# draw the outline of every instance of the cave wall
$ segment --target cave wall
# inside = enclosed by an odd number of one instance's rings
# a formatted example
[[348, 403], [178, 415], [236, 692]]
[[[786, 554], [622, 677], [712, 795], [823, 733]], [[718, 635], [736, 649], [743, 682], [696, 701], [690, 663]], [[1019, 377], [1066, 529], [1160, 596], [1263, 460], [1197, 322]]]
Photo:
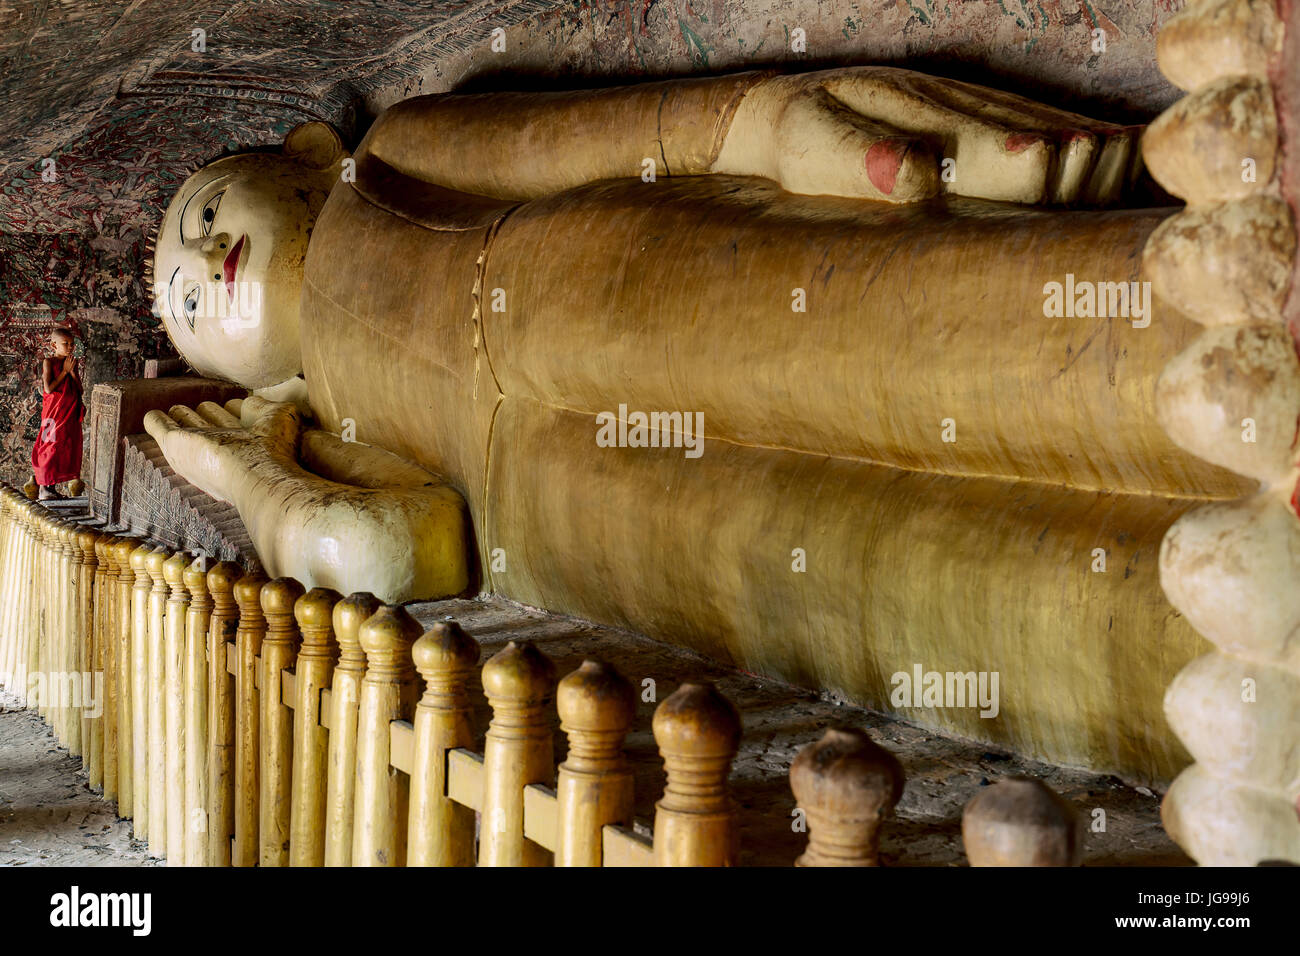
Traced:
[[[83, 338], [86, 391], [97, 381], [140, 375], [145, 358], [172, 353], [150, 309], [144, 277], [145, 245], [173, 191], [192, 169], [226, 152], [275, 142], [299, 122], [318, 118], [334, 123], [352, 143], [381, 109], [406, 96], [457, 89], [592, 85], [760, 67], [807, 69], [851, 63], [888, 62], [994, 85], [1119, 121], [1143, 121], [1178, 98], [1155, 68], [1154, 38], [1159, 25], [1182, 5], [1171, 0], [967, 0], [897, 0], [880, 4], [839, 0], [372, 0], [150, 0], [17, 0], [0, 23], [0, 478], [20, 484], [30, 477], [29, 455], [39, 424], [39, 362], [51, 327], [68, 324]], [[505, 48], [493, 50], [493, 31], [499, 27]], [[1097, 29], [1105, 31], [1105, 50], [1095, 49]], [[42, 176], [53, 159], [53, 182]], [[204, 30], [201, 51], [193, 31]]]

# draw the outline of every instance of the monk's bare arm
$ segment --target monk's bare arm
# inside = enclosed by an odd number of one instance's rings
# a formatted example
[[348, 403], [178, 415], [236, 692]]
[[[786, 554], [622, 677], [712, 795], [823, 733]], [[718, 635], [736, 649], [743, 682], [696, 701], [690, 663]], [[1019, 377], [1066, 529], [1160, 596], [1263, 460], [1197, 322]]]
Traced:
[[42, 391], [44, 395], [53, 392], [68, 374], [66, 368], [56, 374], [55, 371], [61, 363], [56, 358], [44, 358], [42, 365]]

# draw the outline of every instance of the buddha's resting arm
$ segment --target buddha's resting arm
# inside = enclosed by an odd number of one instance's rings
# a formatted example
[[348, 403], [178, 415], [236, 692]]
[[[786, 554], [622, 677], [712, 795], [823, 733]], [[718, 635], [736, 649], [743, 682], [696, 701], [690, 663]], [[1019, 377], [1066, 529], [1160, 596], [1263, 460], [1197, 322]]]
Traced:
[[799, 194], [827, 194], [901, 202], [928, 198], [942, 192], [1025, 203], [1116, 200], [1131, 176], [1136, 154], [1134, 131], [1038, 104], [1014, 95], [888, 67], [856, 67], [792, 76], [753, 72], [724, 77], [660, 82], [603, 90], [423, 96], [396, 104], [377, 120], [358, 153], [360, 161], [379, 162], [405, 177], [459, 192], [510, 201], [534, 199], [603, 179], [715, 174], [764, 176]]

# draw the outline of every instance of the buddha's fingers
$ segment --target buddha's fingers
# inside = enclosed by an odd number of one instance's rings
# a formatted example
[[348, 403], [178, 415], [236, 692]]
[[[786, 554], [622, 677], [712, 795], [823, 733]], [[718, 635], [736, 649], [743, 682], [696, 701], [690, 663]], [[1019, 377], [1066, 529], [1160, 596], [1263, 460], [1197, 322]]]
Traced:
[[1078, 198], [1089, 204], [1104, 205], [1118, 202], [1136, 177], [1134, 169], [1134, 156], [1137, 151], [1137, 140], [1143, 127], [1121, 128], [1106, 137], [1095, 162], [1087, 173], [1085, 187]]
[[[869, 68], [863, 72], [875, 73], [876, 81], [890, 84], [911, 95], [922, 97], [936, 106], [990, 123], [1023, 134], [1043, 134], [1056, 151], [1056, 161], [1048, 175], [1049, 183], [1046, 201], [1066, 205], [1082, 199], [1103, 148], [1114, 135], [1122, 134], [1125, 142], [1133, 137], [1128, 128], [1102, 122], [1004, 91], [892, 68]], [[1108, 168], [1115, 164], [1118, 144], [1114, 144], [1107, 162]], [[850, 98], [855, 80], [848, 81]], [[831, 85], [839, 85], [841, 79], [834, 77]]]
[[251, 395], [241, 401], [240, 418], [243, 426], [255, 435], [295, 445], [301, 426], [301, 414], [292, 403], [269, 401], [257, 396]]
[[222, 428], [233, 428], [242, 427], [240, 419], [213, 401], [206, 401], [199, 404], [196, 410], [211, 426]]
[[783, 113], [777, 129], [776, 178], [790, 192], [811, 195], [831, 195], [902, 202], [910, 202], [930, 198], [939, 192], [937, 161], [926, 141], [849, 109], [824, 90], [816, 88], [793, 97]]
[[[222, 501], [230, 501], [227, 490], [233, 461], [229, 448], [230, 436], [214, 429], [205, 423], [201, 428], [190, 427], [173, 416], [185, 406], [174, 406], [170, 413], [155, 409], [146, 414], [144, 421], [145, 430], [158, 444], [169, 465], [178, 473], [204, 492]], [[197, 418], [192, 410], [184, 409]]]
[[144, 424], [146, 432], [162, 447], [168, 435], [178, 431], [182, 428], [168, 413], [161, 410], [152, 410], [145, 415]]
[[213, 425], [194, 410], [185, 405], [177, 404], [169, 409], [169, 416], [184, 427], [201, 428], [209, 428]]
[[[852, 71], [829, 76], [824, 87], [840, 103], [873, 122], [886, 124], [901, 131], [901, 135], [936, 143], [940, 188], [948, 192], [977, 198], [1034, 204], [1052, 200], [1057, 191], [1051, 177], [1057, 167], [1058, 143], [1063, 134], [1034, 128], [1043, 124], [1026, 119], [1018, 128], [1003, 122], [1002, 110], [991, 110], [997, 119], [975, 114], [959, 103], [954, 106], [923, 86], [909, 82], [909, 76], [901, 71]], [[1091, 135], [1081, 129], [1073, 151], [1066, 150], [1069, 178], [1080, 179], [1078, 170], [1088, 163]]]

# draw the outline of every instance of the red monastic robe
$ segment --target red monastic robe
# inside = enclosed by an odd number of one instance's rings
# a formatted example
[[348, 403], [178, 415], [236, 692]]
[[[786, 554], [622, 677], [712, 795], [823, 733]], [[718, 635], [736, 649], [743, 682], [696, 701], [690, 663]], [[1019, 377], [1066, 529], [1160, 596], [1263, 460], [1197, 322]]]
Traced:
[[32, 453], [32, 464], [37, 484], [47, 486], [80, 478], [82, 458], [82, 423], [85, 413], [80, 382], [69, 375], [52, 391], [43, 396], [40, 428]]

